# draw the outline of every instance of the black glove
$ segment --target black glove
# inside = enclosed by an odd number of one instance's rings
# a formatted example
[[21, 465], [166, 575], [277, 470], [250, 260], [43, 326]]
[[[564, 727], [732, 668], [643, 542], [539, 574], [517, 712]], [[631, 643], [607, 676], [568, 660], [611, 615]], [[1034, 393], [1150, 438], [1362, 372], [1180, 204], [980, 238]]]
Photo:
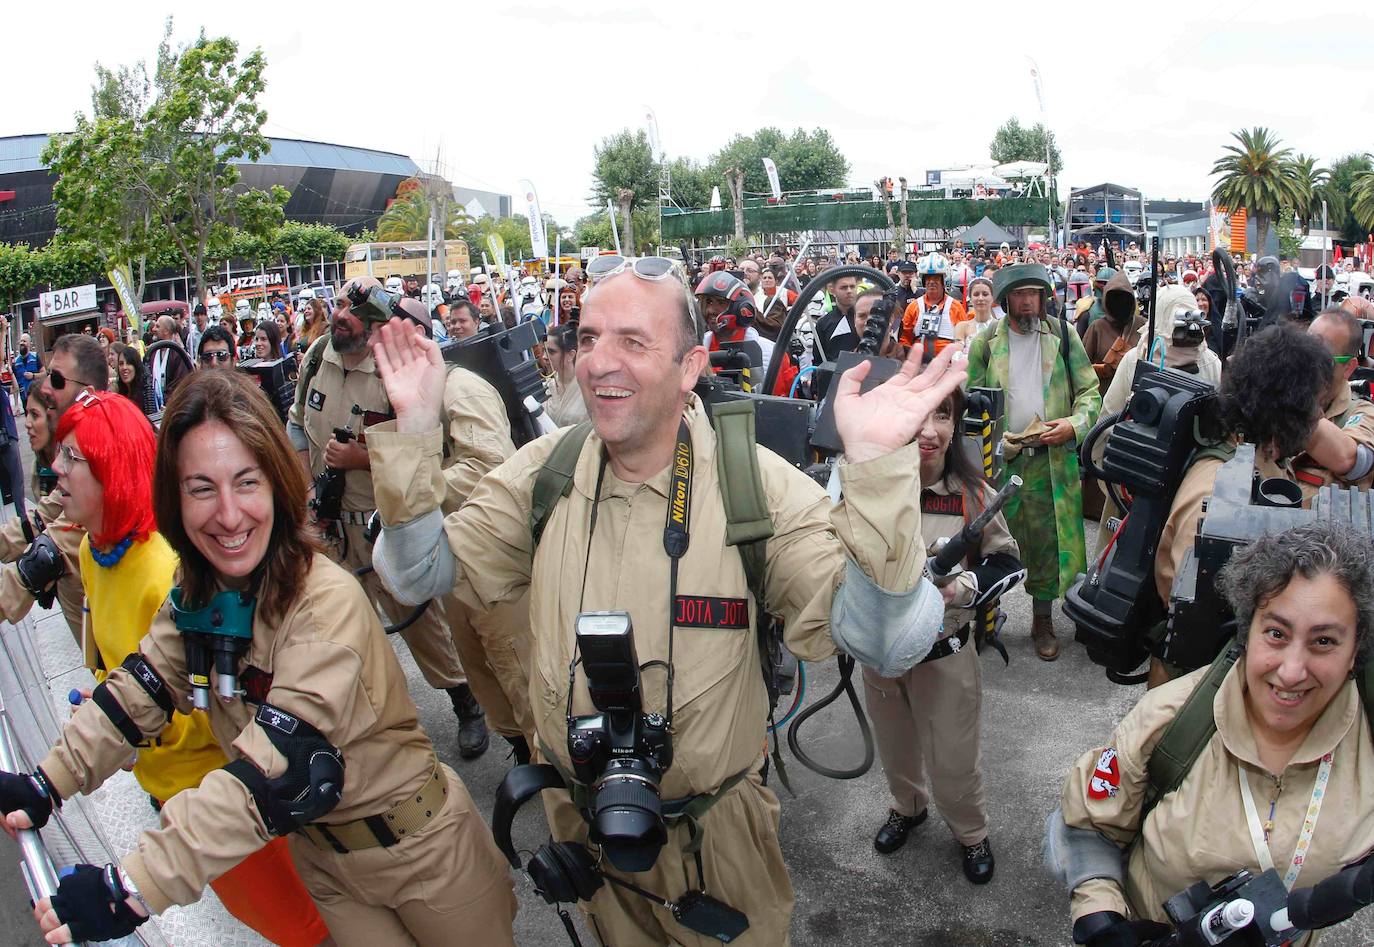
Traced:
[[32, 774], [20, 774], [0, 772], [0, 811], [7, 815], [12, 812], [21, 811], [26, 813], [35, 828], [40, 828], [46, 824], [54, 808], [54, 804], [60, 807], [61, 802], [42, 770], [38, 769]]
[[21, 582], [26, 590], [38, 600], [47, 594], [49, 600], [43, 607], [50, 607], [53, 586], [66, 572], [65, 561], [53, 538], [45, 532], [35, 538], [31, 545], [15, 562]]
[[1073, 926], [1073, 943], [1093, 947], [1142, 947], [1162, 938], [1168, 937], [1172, 931], [1169, 925], [1147, 920], [1128, 921], [1117, 912], [1097, 912], [1081, 917]]
[[73, 940], [78, 942], [111, 940], [128, 936], [139, 926], [149, 920], [129, 907], [126, 900], [129, 896], [120, 879], [118, 870], [111, 864], [101, 868], [87, 864], [78, 864], [64, 874], [50, 903], [59, 920], [69, 926]]

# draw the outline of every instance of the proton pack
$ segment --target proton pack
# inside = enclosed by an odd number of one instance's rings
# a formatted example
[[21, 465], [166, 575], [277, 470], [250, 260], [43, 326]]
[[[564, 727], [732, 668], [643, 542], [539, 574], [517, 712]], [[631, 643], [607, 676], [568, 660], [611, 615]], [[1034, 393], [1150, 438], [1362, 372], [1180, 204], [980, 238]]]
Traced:
[[[1092, 661], [1106, 668], [1108, 677], [1119, 683], [1139, 682], [1127, 676], [1148, 657], [1147, 632], [1165, 617], [1165, 608], [1155, 589], [1154, 576], [1156, 549], [1175, 494], [1191, 461], [1221, 439], [1216, 389], [1193, 375], [1140, 362], [1137, 366], [1131, 401], [1122, 413], [1101, 418], [1080, 446], [1080, 465], [1103, 481], [1119, 507], [1127, 511], [1110, 545], [1066, 593], [1063, 608], [1076, 627], [1076, 639], [1084, 644]], [[1096, 442], [1111, 429], [1100, 468], [1092, 458]]]
[[[548, 398], [538, 366], [532, 355], [534, 349], [543, 342], [546, 331], [539, 320], [529, 320], [496, 332], [484, 332], [468, 339], [449, 341], [441, 344], [441, 352], [446, 362], [460, 366], [480, 376], [497, 391], [505, 405], [510, 422], [513, 441], [517, 448], [541, 435], [540, 417], [544, 414], [540, 406]], [[533, 410], [528, 404], [531, 398], [535, 402]]]
[[1367, 491], [1327, 485], [1314, 496], [1310, 509], [1301, 508], [1302, 493], [1296, 484], [1277, 478], [1261, 478], [1255, 467], [1255, 446], [1241, 443], [1232, 458], [1218, 470], [1215, 485], [1195, 539], [1177, 575], [1171, 595], [1169, 621], [1158, 652], [1162, 660], [1187, 672], [1209, 664], [1236, 633], [1234, 615], [1216, 587], [1216, 578], [1235, 550], [1265, 535], [1279, 533], [1315, 520], [1339, 521], [1364, 534], [1374, 533], [1374, 506]]
[[238, 363], [237, 370], [248, 375], [256, 381], [276, 409], [282, 420], [286, 421], [295, 398], [297, 375], [297, 362], [293, 356], [279, 359], [250, 359]]

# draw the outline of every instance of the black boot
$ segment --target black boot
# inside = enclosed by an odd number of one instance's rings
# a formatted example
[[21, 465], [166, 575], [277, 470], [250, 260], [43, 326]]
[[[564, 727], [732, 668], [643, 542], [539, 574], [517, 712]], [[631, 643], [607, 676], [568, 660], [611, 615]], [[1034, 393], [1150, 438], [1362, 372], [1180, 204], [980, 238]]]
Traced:
[[906, 842], [911, 830], [925, 822], [928, 817], [928, 809], [909, 817], [890, 809], [887, 821], [878, 831], [874, 840], [874, 849], [881, 854], [890, 854], [901, 848]]
[[531, 763], [531, 751], [527, 741], [523, 736], [512, 737], [508, 736], [503, 737], [511, 746], [516, 765], [525, 765]]
[[485, 714], [472, 692], [468, 684], [464, 683], [447, 689], [456, 715], [459, 721], [459, 756], [464, 759], [472, 759], [480, 756], [487, 750], [489, 743], [489, 735], [485, 720]]
[[982, 841], [972, 846], [961, 846], [963, 850], [963, 872], [971, 883], [978, 885], [986, 884], [992, 880], [996, 863], [989, 842], [986, 838]]

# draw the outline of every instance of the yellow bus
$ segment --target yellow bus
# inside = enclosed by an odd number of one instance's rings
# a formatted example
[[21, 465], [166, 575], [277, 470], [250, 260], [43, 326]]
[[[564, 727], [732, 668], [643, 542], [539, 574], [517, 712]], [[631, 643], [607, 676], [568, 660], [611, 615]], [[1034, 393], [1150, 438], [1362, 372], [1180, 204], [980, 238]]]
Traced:
[[470, 270], [469, 250], [466, 241], [451, 239], [444, 242], [442, 247], [438, 242], [434, 245], [432, 264], [427, 258], [428, 245], [426, 241], [388, 242], [363, 243], [351, 245], [346, 252], [344, 278], [349, 279], [359, 276], [372, 276], [382, 281], [392, 276], [417, 276], [423, 281], [427, 273], [432, 272], [437, 283], [443, 285], [447, 270], [460, 269], [466, 278]]

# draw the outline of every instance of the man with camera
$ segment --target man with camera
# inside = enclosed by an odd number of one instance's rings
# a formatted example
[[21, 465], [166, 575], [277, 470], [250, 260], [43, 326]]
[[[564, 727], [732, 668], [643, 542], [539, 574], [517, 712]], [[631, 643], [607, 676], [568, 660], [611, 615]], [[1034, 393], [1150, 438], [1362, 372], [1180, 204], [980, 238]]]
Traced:
[[[371, 563], [371, 543], [367, 535], [367, 524], [375, 509], [373, 480], [363, 428], [395, 416], [368, 347], [374, 324], [393, 317], [391, 306], [378, 313], [371, 303], [376, 294], [387, 295], [379, 282], [369, 276], [349, 280], [335, 301], [330, 334], [322, 337], [307, 353], [286, 430], [315, 482], [310, 495], [331, 558], [355, 572]], [[447, 692], [459, 721], [459, 755], [470, 759], [484, 752], [489, 740], [484, 715], [469, 686], [439, 601], [430, 602], [418, 619], [400, 631], [428, 685]], [[373, 572], [360, 578], [370, 596], [393, 624], [411, 616], [415, 606], [402, 606], [384, 588]], [[341, 494], [327, 513], [321, 492], [325, 484], [342, 481]]]
[[[891, 675], [928, 654], [943, 619], [940, 595], [921, 574], [918, 450], [912, 442], [924, 419], [965, 377], [954, 347], [922, 371], [909, 359], [893, 379], [860, 395], [869, 362], [837, 379], [835, 418], [846, 452], [838, 470], [845, 498], [834, 506], [813, 482], [765, 449], [735, 456], [760, 467], [767, 538], [761, 603], [752, 600], [742, 555], [728, 549], [717, 436], [694, 390], [708, 363], [693, 300], [671, 260], [645, 257], [603, 277], [583, 301], [576, 372], [593, 422], [568, 469], [567, 490], [542, 516], [531, 507], [551, 457], [574, 428], [529, 443], [477, 485], [468, 502], [445, 520], [440, 513], [442, 362], [438, 348], [396, 322], [384, 328], [373, 351], [397, 414], [397, 432], [370, 437], [384, 527], [373, 561], [402, 599], [419, 600], [450, 588], [482, 608], [530, 592], [532, 637], [531, 695], [540, 757], [566, 775], [566, 787], [543, 793], [554, 836], [595, 875], [586, 910], [603, 944], [700, 943], [720, 934], [711, 919], [747, 917], [748, 934], [739, 944], [785, 942], [794, 898], [778, 842], [779, 803], [761, 779], [768, 708], [754, 623], [760, 607], [785, 618], [786, 647], [803, 660], [822, 661], [841, 649]], [[633, 704], [629, 731], [612, 734], [594, 720], [596, 709]], [[604, 858], [597, 874], [583, 845], [594, 838]], [[601, 879], [634, 883], [654, 900]], [[606, 761], [609, 740], [630, 752]]]

